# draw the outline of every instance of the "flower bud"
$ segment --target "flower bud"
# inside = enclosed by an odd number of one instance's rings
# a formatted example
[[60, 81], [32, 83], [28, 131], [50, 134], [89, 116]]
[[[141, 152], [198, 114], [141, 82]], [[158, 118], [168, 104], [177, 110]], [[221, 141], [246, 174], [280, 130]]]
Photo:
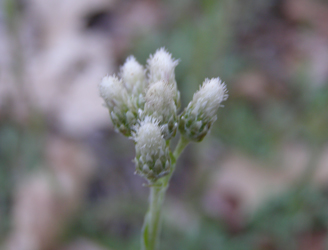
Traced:
[[130, 101], [126, 89], [125, 89], [121, 80], [114, 76], [108, 76], [104, 77], [99, 85], [100, 96], [104, 99], [105, 103], [109, 110], [112, 121], [115, 128], [116, 129], [126, 136], [131, 136], [131, 128], [136, 124], [138, 116], [137, 116], [136, 112], [131, 111], [130, 104], [129, 106]]
[[126, 107], [128, 97], [127, 93], [123, 85], [121, 80], [114, 76], [106, 76], [108, 77], [104, 77], [99, 85], [99, 89], [101, 97], [103, 98], [107, 106], [111, 109], [115, 107], [119, 108], [120, 109], [124, 108], [125, 105]]
[[171, 83], [175, 82], [175, 76], [174, 72], [175, 68], [178, 64], [179, 61], [173, 59], [171, 54], [167, 52], [164, 48], [161, 48], [156, 51], [154, 55], [151, 55], [149, 59], [147, 61], [149, 73], [149, 79], [150, 83], [153, 83], [158, 81], [161, 80]]
[[127, 90], [127, 91], [132, 97], [137, 99], [136, 103], [139, 109], [144, 99], [143, 97], [147, 83], [146, 79], [145, 70], [143, 66], [138, 63], [134, 56], [129, 56], [126, 60], [123, 66], [121, 67], [120, 72], [121, 77], [124, 84]]
[[198, 91], [194, 94], [193, 99], [188, 105], [180, 117], [179, 125], [179, 129], [182, 134], [189, 139], [195, 141], [201, 141], [209, 131], [212, 125], [217, 118], [216, 113], [222, 101], [226, 100], [228, 96], [225, 84], [221, 82], [220, 78], [214, 78], [210, 79], [205, 79], [203, 84]]
[[170, 53], [169, 53], [163, 48], [161, 48], [156, 51], [154, 55], [150, 55], [150, 57], [147, 61], [147, 66], [149, 73], [149, 83], [150, 85], [157, 82], [161, 80], [168, 83], [172, 86], [175, 93], [174, 101], [178, 109], [180, 106], [180, 94], [178, 90], [174, 71], [179, 62], [179, 60], [175, 60]]
[[177, 128], [177, 124], [176, 105], [174, 101], [175, 93], [173, 88], [170, 84], [163, 81], [158, 81], [150, 86], [146, 94], [146, 100], [144, 110], [145, 115], [151, 116], [155, 118], [159, 123], [163, 131], [164, 139], [168, 140], [175, 135]]
[[144, 121], [142, 121], [140, 125], [136, 130], [137, 131], [133, 134], [133, 138], [136, 143], [135, 147], [136, 151], [135, 164], [136, 162], [136, 172], [147, 179], [151, 183], [156, 182], [160, 177], [164, 176], [169, 173], [170, 169], [170, 161], [169, 150], [163, 137], [161, 129], [155, 119], [148, 117], [146, 117]]

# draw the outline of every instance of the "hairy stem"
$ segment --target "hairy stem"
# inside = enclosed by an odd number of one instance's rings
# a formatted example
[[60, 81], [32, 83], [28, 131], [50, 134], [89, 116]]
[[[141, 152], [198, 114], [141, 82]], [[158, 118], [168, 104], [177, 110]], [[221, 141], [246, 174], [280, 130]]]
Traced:
[[173, 154], [175, 160], [177, 160], [180, 155], [183, 151], [185, 147], [189, 144], [189, 140], [183, 136], [181, 135], [180, 139], [177, 146], [176, 147]]
[[169, 181], [175, 169], [177, 159], [188, 144], [189, 140], [181, 136], [178, 144], [173, 154], [172, 155], [171, 170], [169, 174], [158, 181], [155, 185], [151, 186], [150, 192], [149, 203], [149, 208], [146, 214], [142, 231], [142, 240], [141, 238], [142, 246], [142, 250], [157, 250], [159, 245], [159, 238], [161, 223], [161, 215], [162, 207], [164, 202], [166, 191], [168, 187]]
[[146, 215], [143, 228], [142, 243], [142, 250], [154, 250], [158, 248], [159, 244], [159, 239], [158, 241], [160, 231], [161, 217], [161, 212], [163, 203], [165, 198], [166, 188], [162, 186], [163, 187], [151, 187], [150, 194], [150, 201], [149, 208]]

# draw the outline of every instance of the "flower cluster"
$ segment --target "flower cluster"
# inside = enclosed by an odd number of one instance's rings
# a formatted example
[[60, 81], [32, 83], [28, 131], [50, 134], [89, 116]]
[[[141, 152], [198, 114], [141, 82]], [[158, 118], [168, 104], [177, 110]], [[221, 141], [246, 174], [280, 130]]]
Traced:
[[179, 117], [177, 113], [180, 106], [180, 94], [178, 90], [174, 72], [178, 62], [163, 48], [156, 51], [148, 60], [145, 68], [132, 56], [128, 57], [125, 63], [120, 69], [119, 76], [105, 76], [99, 85], [100, 94], [104, 101], [109, 111], [115, 129], [124, 135], [130, 137], [135, 141], [136, 149], [136, 156], [135, 160], [137, 173], [145, 177], [150, 183], [154, 183], [161, 177], [169, 173], [171, 164], [169, 144], [169, 140], [175, 136], [178, 127], [182, 136], [191, 141], [201, 141], [208, 132], [211, 126], [216, 119], [216, 113], [222, 101], [226, 100], [227, 97], [225, 85], [217, 78], [210, 80], [206, 79], [199, 91], [195, 93], [193, 99]]

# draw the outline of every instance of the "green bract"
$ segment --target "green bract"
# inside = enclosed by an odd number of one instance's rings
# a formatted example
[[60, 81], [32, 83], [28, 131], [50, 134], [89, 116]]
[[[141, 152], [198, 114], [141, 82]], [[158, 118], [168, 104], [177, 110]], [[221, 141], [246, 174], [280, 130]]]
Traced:
[[193, 99], [188, 105], [187, 107], [180, 116], [179, 125], [179, 129], [182, 135], [190, 140], [198, 142], [202, 140], [206, 135], [217, 118], [216, 113], [220, 106], [221, 102], [227, 99], [227, 93], [225, 84], [221, 82], [220, 78], [213, 78], [211, 79], [205, 79], [203, 84], [198, 91], [194, 94]]
[[136, 151], [135, 164], [136, 162], [136, 172], [147, 179], [151, 183], [155, 183], [159, 178], [164, 176], [169, 173], [170, 169], [170, 160], [169, 149], [167, 146], [162, 134], [162, 130], [159, 126], [158, 121], [150, 117], [146, 117], [144, 121], [139, 125], [133, 137], [136, 143], [135, 147]]

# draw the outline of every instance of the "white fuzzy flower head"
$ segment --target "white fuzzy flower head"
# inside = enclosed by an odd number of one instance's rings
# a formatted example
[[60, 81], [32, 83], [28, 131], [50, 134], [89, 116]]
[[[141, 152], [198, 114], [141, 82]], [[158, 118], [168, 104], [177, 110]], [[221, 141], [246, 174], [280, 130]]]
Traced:
[[126, 105], [128, 98], [126, 90], [123, 85], [122, 81], [117, 78], [118, 77], [112, 76], [106, 76], [108, 77], [104, 77], [99, 85], [99, 89], [100, 95], [104, 100], [106, 104], [110, 109], [114, 109], [114, 107], [116, 107], [121, 108], [121, 107]]
[[194, 94], [193, 99], [188, 105], [180, 117], [179, 126], [179, 130], [183, 135], [191, 140], [196, 141], [201, 141], [209, 131], [212, 125], [216, 119], [216, 113], [222, 102], [228, 98], [227, 91], [225, 84], [221, 82], [220, 78], [213, 78], [211, 79], [205, 79], [203, 84], [198, 91]]
[[138, 95], [143, 91], [146, 86], [146, 79], [145, 70], [143, 66], [137, 62], [137, 61], [134, 56], [129, 56], [120, 70], [120, 74], [124, 84], [128, 92], [133, 95]]
[[158, 124], [158, 123], [155, 119], [151, 119], [147, 117], [148, 119], [142, 122], [141, 123], [140, 127], [138, 128], [134, 139], [135, 139], [136, 143], [136, 147], [139, 153], [143, 155], [150, 154], [152, 155], [157, 153], [158, 150], [164, 147], [165, 147], [165, 141], [164, 141], [161, 133], [161, 129]]
[[105, 100], [106, 105], [109, 109], [111, 118], [114, 126], [116, 130], [120, 132], [126, 136], [131, 136], [131, 128], [136, 124], [138, 117], [137, 113], [130, 103], [131, 103], [130, 99], [126, 90], [121, 80], [114, 76], [108, 76], [104, 77], [99, 85], [99, 89], [101, 97]]
[[165, 121], [171, 117], [172, 115], [176, 114], [176, 106], [174, 102], [174, 92], [173, 88], [169, 84], [162, 81], [158, 81], [150, 86], [146, 94], [145, 112], [149, 115], [151, 115], [160, 121], [160, 122]]
[[162, 135], [162, 131], [161, 126], [160, 128], [156, 119], [150, 117], [146, 117], [144, 121], [141, 122], [136, 131], [133, 137], [136, 143], [135, 150], [136, 148], [136, 156], [135, 160], [136, 166], [136, 172], [142, 176], [146, 177], [150, 182], [155, 182], [159, 178], [163, 176], [168, 173], [170, 166], [170, 161], [169, 152], [164, 139]]
[[205, 117], [209, 118], [215, 116], [216, 113], [222, 101], [226, 100], [228, 96], [225, 84], [221, 82], [220, 78], [214, 78], [210, 79], [205, 79], [203, 84], [198, 91], [194, 94], [192, 102], [188, 105], [191, 107], [192, 105], [192, 113], [195, 115], [202, 113]]
[[174, 136], [176, 132], [177, 128], [177, 124], [176, 105], [174, 101], [175, 95], [174, 88], [169, 84], [163, 81], [158, 81], [150, 86], [146, 94], [146, 101], [144, 110], [146, 115], [150, 115], [158, 120], [163, 129], [164, 138], [167, 140]]
[[151, 55], [149, 59], [147, 61], [147, 65], [149, 72], [149, 80], [150, 84], [154, 83], [160, 80], [171, 83], [171, 84], [175, 84], [175, 76], [174, 72], [175, 68], [178, 64], [179, 61], [174, 59], [171, 54], [167, 52], [164, 48], [161, 48], [156, 51], [154, 55]]

